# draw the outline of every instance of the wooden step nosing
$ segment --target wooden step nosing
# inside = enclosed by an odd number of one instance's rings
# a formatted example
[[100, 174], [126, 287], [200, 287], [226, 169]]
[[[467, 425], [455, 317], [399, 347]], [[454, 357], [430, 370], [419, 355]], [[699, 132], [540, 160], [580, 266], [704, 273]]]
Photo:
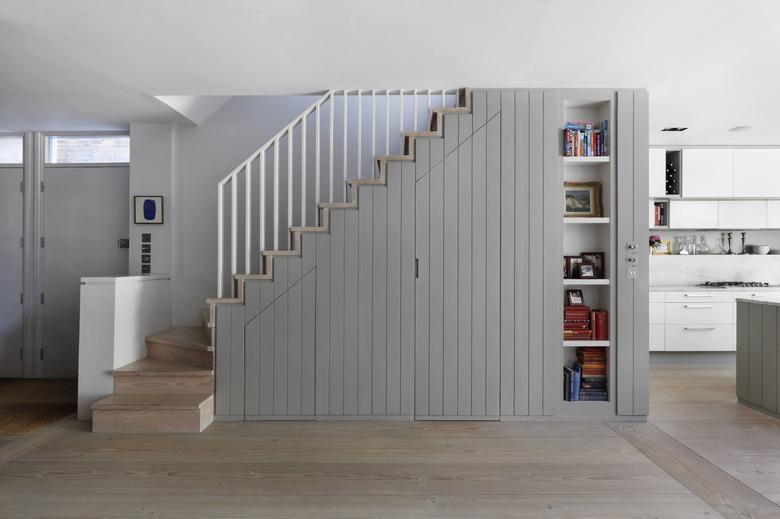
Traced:
[[147, 337], [145, 342], [177, 347], [179, 348], [199, 351], [208, 352], [214, 352], [213, 346], [209, 344], [180, 341], [174, 339], [170, 339]]
[[183, 370], [172, 370], [168, 371], [162, 370], [134, 370], [130, 371], [112, 370], [110, 374], [114, 377], [204, 377], [213, 376], [214, 371], [206, 368], [201, 369]]

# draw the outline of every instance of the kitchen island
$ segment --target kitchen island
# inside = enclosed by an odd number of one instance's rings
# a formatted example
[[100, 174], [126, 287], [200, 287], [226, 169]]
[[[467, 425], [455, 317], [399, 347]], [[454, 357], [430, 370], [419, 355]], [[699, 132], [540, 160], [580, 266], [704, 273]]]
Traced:
[[778, 329], [780, 322], [780, 298], [754, 296], [736, 298], [737, 313], [737, 397], [739, 402], [776, 417], [780, 417], [780, 385], [777, 380], [780, 373], [780, 347]]

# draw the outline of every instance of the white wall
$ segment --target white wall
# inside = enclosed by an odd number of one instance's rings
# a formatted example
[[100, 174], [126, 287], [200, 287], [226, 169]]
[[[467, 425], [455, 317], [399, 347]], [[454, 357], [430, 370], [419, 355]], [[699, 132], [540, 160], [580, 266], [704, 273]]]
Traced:
[[[131, 194], [165, 194], [166, 185], [171, 187], [165, 201], [165, 224], [161, 226], [131, 225], [131, 266], [140, 269], [140, 234], [152, 228], [152, 272], [170, 272], [172, 279], [172, 317], [174, 326], [199, 325], [199, 308], [205, 305], [205, 298], [216, 296], [216, 279], [217, 209], [216, 186], [221, 179], [312, 103], [316, 98], [312, 96], [238, 96], [231, 99], [218, 111], [199, 126], [138, 123], [131, 124]], [[169, 260], [170, 270], [164, 270]]]

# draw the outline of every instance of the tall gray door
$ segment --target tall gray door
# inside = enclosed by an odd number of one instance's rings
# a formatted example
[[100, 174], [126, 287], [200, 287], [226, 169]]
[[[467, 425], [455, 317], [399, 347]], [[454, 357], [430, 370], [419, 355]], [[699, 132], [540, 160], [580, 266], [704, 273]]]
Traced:
[[0, 377], [22, 377], [22, 327], [23, 323], [21, 298], [23, 278], [23, 251], [20, 240], [23, 235], [23, 195], [20, 188], [23, 177], [23, 168], [0, 168], [0, 266], [0, 338]]
[[44, 170], [45, 189], [42, 195], [43, 224], [42, 233], [46, 243], [42, 251], [42, 289], [44, 296], [42, 307], [42, 346], [41, 377], [72, 377], [77, 375], [80, 278], [85, 276], [124, 275], [128, 273], [127, 249], [118, 248], [118, 239], [128, 237], [129, 195], [129, 167], [119, 167], [49, 167]]
[[459, 418], [498, 419], [500, 399], [500, 174], [500, 119], [497, 115], [479, 126], [469, 114], [459, 116], [455, 124], [446, 122], [443, 146], [432, 140], [430, 147], [430, 171], [418, 179], [416, 187], [416, 251], [418, 268], [415, 291], [415, 416], [422, 419]]

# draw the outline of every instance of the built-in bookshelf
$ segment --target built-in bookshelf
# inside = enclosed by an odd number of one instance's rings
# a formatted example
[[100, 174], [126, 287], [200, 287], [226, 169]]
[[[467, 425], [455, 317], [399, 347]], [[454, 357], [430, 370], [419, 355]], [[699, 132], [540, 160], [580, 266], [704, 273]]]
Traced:
[[[563, 99], [561, 127], [561, 153], [563, 157], [564, 202], [563, 231], [563, 268], [564, 338], [561, 349], [561, 414], [578, 415], [596, 410], [608, 414], [614, 411], [614, 367], [615, 353], [613, 313], [616, 293], [612, 280], [615, 276], [615, 243], [616, 230], [613, 219], [615, 207], [615, 161], [611, 160], [613, 149], [612, 135], [615, 108], [613, 99]], [[596, 383], [607, 395], [583, 393], [583, 398], [606, 398], [605, 401], [573, 400], [570, 394], [572, 386], [564, 387], [564, 379], [570, 376], [575, 363], [579, 363], [579, 371], [584, 369], [583, 362], [593, 362], [588, 368], [590, 374], [602, 368], [606, 381]], [[589, 156], [572, 156], [571, 131], [578, 127], [587, 132], [588, 128], [598, 130], [597, 137], [580, 135], [578, 139], [588, 142], [589, 137], [596, 141], [596, 151], [588, 151]], [[570, 291], [574, 291], [575, 303], [581, 300], [591, 317], [571, 306]], [[579, 266], [579, 272], [569, 266], [579, 257], [588, 267]], [[586, 322], [590, 327], [590, 337], [584, 337]], [[599, 271], [592, 266], [601, 263]], [[596, 318], [594, 310], [602, 310]]]

